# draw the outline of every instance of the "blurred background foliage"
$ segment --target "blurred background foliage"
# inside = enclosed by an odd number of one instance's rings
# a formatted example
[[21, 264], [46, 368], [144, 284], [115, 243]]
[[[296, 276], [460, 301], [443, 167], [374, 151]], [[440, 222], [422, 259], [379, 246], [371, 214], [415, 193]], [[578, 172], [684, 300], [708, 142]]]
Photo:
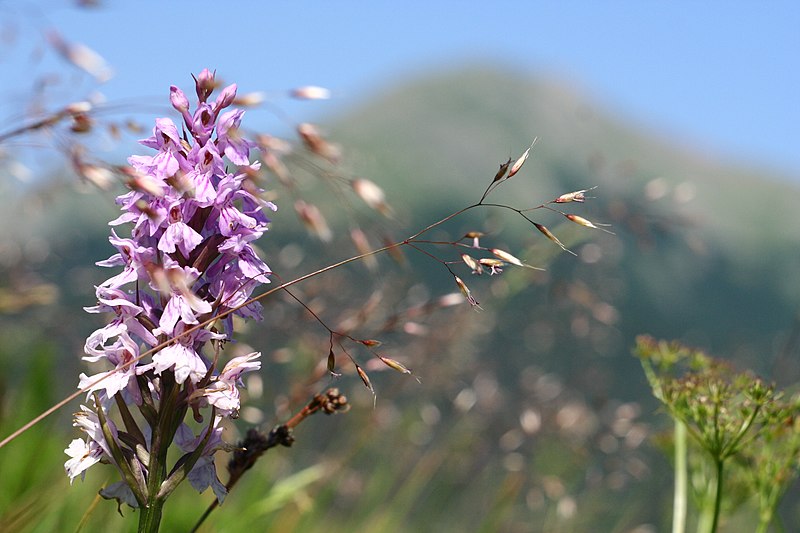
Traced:
[[[227, 436], [233, 442], [256, 423], [268, 429], [300, 409], [313, 394], [331, 385], [339, 387], [354, 405], [346, 415], [315, 417], [297, 428], [294, 447], [271, 450], [203, 526], [202, 531], [615, 531], [665, 531], [671, 504], [669, 465], [651, 439], [666, 425], [631, 349], [638, 333], [683, 340], [786, 386], [798, 381], [798, 227], [800, 189], [758, 169], [728, 167], [636, 129], [565, 86], [480, 65], [410, 81], [332, 119], [322, 128], [343, 153], [335, 165], [299, 148], [285, 159], [293, 180], [289, 189], [267, 173], [266, 187], [280, 208], [260, 246], [268, 263], [285, 281], [357, 253], [348, 236], [354, 226], [364, 227], [372, 246], [402, 238], [478, 199], [502, 162], [521, 153], [534, 135], [541, 138], [522, 171], [490, 198], [522, 208], [536, 206], [567, 192], [597, 186], [592, 199], [570, 212], [613, 225], [615, 236], [575, 226], [554, 213], [534, 212], [578, 257], [565, 254], [512, 212], [476, 209], [438, 229], [432, 237], [454, 241], [468, 231], [484, 231], [482, 244], [507, 250], [546, 271], [508, 270], [492, 280], [461, 273], [484, 310], [461, 306], [435, 308], [439, 297], [457, 290], [445, 268], [406, 248], [403, 261], [381, 256], [376, 271], [356, 263], [301, 284], [292, 290], [334, 329], [345, 323], [360, 338], [381, 338], [383, 352], [411, 367], [421, 381], [365, 364], [377, 392], [377, 404], [345, 361], [338, 361], [345, 376], [333, 381], [324, 374], [328, 333], [301, 307], [283, 294], [265, 302], [265, 322], [245, 325], [241, 341], [264, 353], [264, 369], [248, 383], [247, 408]], [[112, 197], [122, 190], [97, 191], [65, 171], [26, 187], [3, 178], [0, 216], [0, 257], [0, 435], [5, 436], [75, 388], [84, 338], [102, 324], [80, 308], [94, 304], [93, 286], [106, 274], [93, 263], [111, 255], [107, 221], [117, 216]], [[22, 532], [75, 530], [83, 519], [86, 531], [133, 529], [134, 520], [118, 518], [114, 504], [95, 498], [97, 487], [112, 480], [110, 468], [97, 467], [71, 488], [63, 471], [64, 449], [75, 434], [69, 423], [77, 401], [0, 451], [0, 530]], [[337, 184], [339, 175], [367, 177], [383, 187], [396, 216], [377, 218]], [[168, 503], [164, 531], [188, 530], [204, 509], [188, 486]], [[313, 238], [297, 220], [292, 205], [298, 199], [318, 205], [334, 232], [330, 243]], [[751, 531], [754, 523], [746, 505], [724, 531]], [[787, 523], [800, 523], [796, 489], [781, 508]], [[456, 250], [442, 250], [439, 256], [458, 261]]]

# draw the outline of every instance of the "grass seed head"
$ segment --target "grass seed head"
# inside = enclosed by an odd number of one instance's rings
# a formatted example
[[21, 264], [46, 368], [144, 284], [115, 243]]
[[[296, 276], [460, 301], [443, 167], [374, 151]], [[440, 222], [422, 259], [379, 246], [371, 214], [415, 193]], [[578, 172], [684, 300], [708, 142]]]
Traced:
[[378, 354], [378, 358], [385, 364], [392, 369], [404, 374], [412, 374], [411, 370], [406, 367], [402, 364], [394, 359], [379, 355]]
[[507, 176], [509, 179], [515, 175], [521, 168], [527, 159], [530, 151], [539, 139], [535, 137], [533, 141], [527, 150], [514, 162], [509, 171]]
[[499, 249], [494, 248], [490, 249], [491, 253], [500, 259], [508, 263], [518, 266], [524, 266], [521, 260], [509, 253]]
[[370, 391], [375, 396], [375, 391], [368, 376], [364, 370], [357, 364], [355, 364], [356, 371], [364, 384]]
[[480, 263], [472, 257], [465, 253], [461, 255], [461, 257], [465, 264], [471, 269], [473, 274], [477, 274], [479, 275], [483, 273], [483, 269]]

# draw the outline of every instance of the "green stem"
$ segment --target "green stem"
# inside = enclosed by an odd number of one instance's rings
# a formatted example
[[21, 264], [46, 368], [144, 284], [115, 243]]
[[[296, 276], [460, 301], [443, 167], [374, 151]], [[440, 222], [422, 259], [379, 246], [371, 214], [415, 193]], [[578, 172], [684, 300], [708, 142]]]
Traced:
[[158, 421], [151, 438], [150, 461], [148, 465], [147, 504], [140, 509], [138, 533], [158, 533], [165, 499], [158, 497], [159, 490], [166, 476], [166, 463], [168, 448], [174, 433], [173, 429], [179, 388], [175, 383], [170, 374], [165, 372], [162, 376], [161, 400], [158, 413]]
[[158, 532], [163, 510], [164, 500], [158, 499], [145, 508], [141, 509], [141, 513], [138, 530], [139, 533], [156, 533]]
[[[719, 511], [720, 513], [722, 490], [722, 473], [723, 461], [717, 457], [712, 458], [713, 463], [716, 467], [716, 476], [712, 479], [708, 479], [706, 492], [702, 499], [702, 505], [697, 527], [697, 533], [716, 533], [718, 527]], [[706, 476], [711, 476], [709, 471]]]
[[674, 432], [675, 448], [674, 452], [675, 470], [674, 498], [673, 503], [673, 516], [672, 533], [684, 533], [686, 527], [687, 505], [687, 489], [688, 485], [687, 466], [687, 436], [686, 425], [680, 420], [676, 418]]
[[713, 521], [711, 527], [711, 533], [717, 533], [719, 518], [721, 507], [722, 494], [723, 476], [723, 459], [715, 459], [716, 467], [716, 485], [714, 505]]

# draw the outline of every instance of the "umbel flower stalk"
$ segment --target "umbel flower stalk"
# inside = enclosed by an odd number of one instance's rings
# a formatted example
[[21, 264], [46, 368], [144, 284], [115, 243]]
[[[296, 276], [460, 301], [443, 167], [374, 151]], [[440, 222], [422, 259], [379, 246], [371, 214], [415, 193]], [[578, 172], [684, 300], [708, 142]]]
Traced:
[[[112, 315], [109, 323], [86, 338], [84, 361], [104, 364], [107, 370], [91, 375], [81, 374], [78, 387], [89, 392], [87, 402], [75, 416], [75, 424], [87, 437], [70, 442], [65, 470], [72, 481], [98, 462], [113, 464], [123, 479], [101, 490], [101, 495], [140, 509], [139, 531], [157, 531], [165, 499], [186, 478], [201, 493], [210, 486], [220, 503], [227, 493], [217, 476], [213, 459], [216, 451], [229, 448], [221, 439], [222, 419], [238, 417], [240, 375], [260, 368], [259, 352], [221, 361], [221, 347], [233, 338], [233, 316], [261, 320], [261, 305], [255, 301], [247, 303], [256, 287], [269, 281], [270, 270], [251, 245], [268, 229], [267, 213], [277, 207], [261, 198], [250, 177], [260, 164], [250, 161], [250, 149], [256, 145], [242, 136], [239, 129], [244, 111], [229, 109], [236, 95], [236, 84], [223, 88], [215, 99], [209, 99], [217, 86], [212, 72], [204, 69], [195, 79], [197, 105], [192, 112], [187, 96], [177, 87], [170, 87], [170, 101], [183, 119], [180, 128], [169, 118], [157, 118], [152, 136], [139, 142], [157, 151], [155, 155], [135, 155], [128, 158], [129, 191], [116, 199], [123, 213], [109, 224], [113, 227], [132, 226], [129, 238], [112, 229], [109, 240], [118, 252], [97, 265], [122, 269], [95, 288], [98, 304], [85, 311]], [[173, 445], [183, 453], [174, 465], [167, 465], [167, 454]], [[119, 426], [110, 416], [113, 407], [117, 407]], [[185, 422], [190, 410], [195, 423], [191, 426]], [[147, 357], [140, 355], [168, 343]]]

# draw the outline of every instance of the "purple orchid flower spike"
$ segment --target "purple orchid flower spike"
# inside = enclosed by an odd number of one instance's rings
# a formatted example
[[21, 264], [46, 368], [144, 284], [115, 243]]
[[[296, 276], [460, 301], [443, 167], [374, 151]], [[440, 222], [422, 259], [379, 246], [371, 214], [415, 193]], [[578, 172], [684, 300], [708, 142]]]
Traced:
[[[270, 270], [251, 244], [269, 228], [266, 212], [277, 208], [259, 197], [256, 185], [247, 182], [259, 163], [250, 161], [250, 150], [257, 145], [242, 136], [243, 110], [226, 110], [236, 97], [236, 85], [225, 87], [214, 101], [208, 99], [217, 87], [213, 72], [204, 69], [195, 79], [198, 104], [193, 112], [186, 94], [176, 87], [170, 87], [170, 102], [183, 120], [180, 128], [169, 118], [157, 118], [152, 136], [139, 142], [157, 151], [155, 155], [133, 155], [128, 160], [131, 191], [116, 198], [123, 213], [110, 224], [116, 227], [108, 239], [119, 252], [97, 265], [123, 269], [96, 287], [97, 305], [85, 308], [87, 312], [111, 314], [110, 322], [90, 335], [85, 343], [85, 361], [106, 365], [98, 374], [80, 376], [79, 387], [89, 392], [91, 408], [83, 406], [74, 423], [87, 437], [70, 442], [65, 467], [71, 481], [97, 462], [111, 463], [120, 471], [122, 481], [101, 491], [103, 495], [142, 509], [141, 520], [152, 520], [173, 488], [185, 478], [200, 492], [210, 486], [221, 502], [226, 492], [214, 470], [213, 454], [226, 446], [221, 442], [222, 418], [237, 418], [240, 405], [241, 374], [260, 369], [259, 352], [218, 363], [220, 346], [233, 338], [231, 315], [261, 319], [261, 306], [254, 303], [238, 309], [259, 285], [269, 283]], [[185, 453], [179, 469], [161, 463], [172, 443]], [[180, 420], [190, 412], [207, 423], [197, 436]], [[124, 427], [111, 421], [111, 406], [119, 408]], [[129, 237], [121, 236], [125, 225], [132, 225]], [[139, 356], [160, 346], [148, 359]], [[130, 416], [133, 409], [140, 409], [142, 417]]]

